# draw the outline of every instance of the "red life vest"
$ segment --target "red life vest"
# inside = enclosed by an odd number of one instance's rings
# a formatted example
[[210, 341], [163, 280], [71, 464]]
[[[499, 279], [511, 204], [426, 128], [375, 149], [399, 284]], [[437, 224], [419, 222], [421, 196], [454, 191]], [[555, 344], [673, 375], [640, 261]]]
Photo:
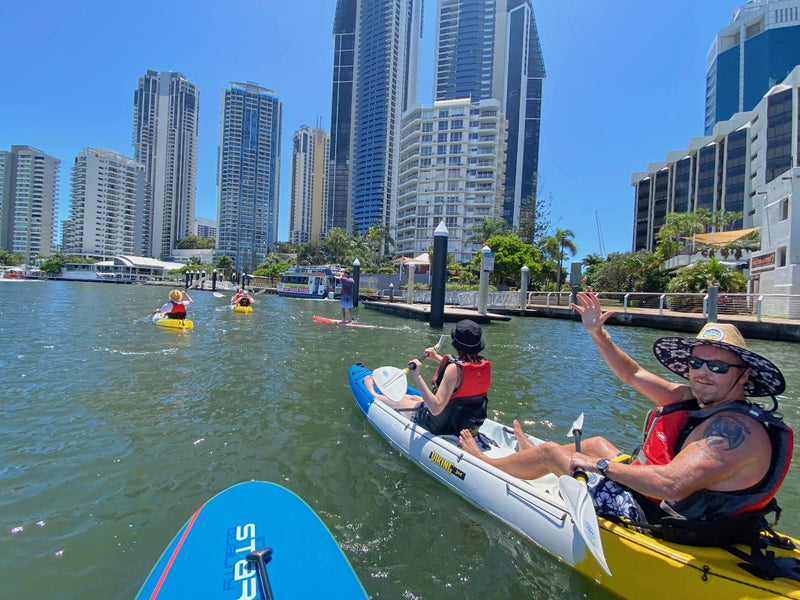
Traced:
[[462, 362], [446, 354], [442, 359], [432, 380], [434, 394], [438, 388], [448, 365], [456, 364], [460, 372], [460, 380], [448, 403], [439, 415], [432, 415], [423, 402], [419, 408], [415, 418], [416, 422], [435, 435], [458, 435], [462, 429], [475, 430], [481, 426], [486, 417], [486, 409], [488, 402], [488, 391], [491, 381], [491, 363], [483, 358], [477, 363]]
[[185, 319], [186, 315], [186, 310], [185, 306], [183, 302], [172, 302], [172, 306], [171, 311], [167, 313], [167, 317], [171, 319]]
[[792, 456], [793, 442], [793, 432], [780, 418], [757, 405], [742, 401], [702, 410], [694, 399], [684, 402], [658, 407], [650, 411], [646, 419], [642, 446], [640, 457], [644, 457], [644, 463], [637, 460], [634, 464], [648, 464], [665, 465], [672, 461], [691, 432], [711, 417], [722, 412], [733, 412], [749, 416], [762, 424], [768, 433], [772, 448], [770, 467], [762, 480], [755, 485], [743, 490], [731, 491], [700, 490], [681, 500], [673, 503], [662, 502], [662, 508], [689, 519], [722, 517], [760, 510], [766, 507], [776, 494], [788, 471]]

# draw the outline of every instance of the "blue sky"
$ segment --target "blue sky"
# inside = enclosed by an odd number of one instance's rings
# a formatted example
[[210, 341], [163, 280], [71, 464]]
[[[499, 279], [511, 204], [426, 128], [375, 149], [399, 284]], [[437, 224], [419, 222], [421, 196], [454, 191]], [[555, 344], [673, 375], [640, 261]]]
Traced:
[[[279, 239], [287, 240], [292, 134], [301, 125], [329, 127], [332, 59], [332, 25], [336, 0], [237, 0], [230, 2], [199, 0], [139, 0], [134, 2], [32, 0], [0, 2], [0, 23], [5, 51], [0, 67], [0, 150], [19, 143], [33, 146], [61, 159], [60, 218], [68, 218], [70, 164], [84, 147], [104, 147], [132, 157], [133, 92], [146, 69], [180, 71], [199, 87], [201, 106], [196, 214], [201, 217], [216, 218], [216, 171], [221, 91], [230, 81], [252, 81], [275, 91], [284, 106]], [[554, 227], [573, 229], [579, 257], [600, 251], [597, 217], [606, 253], [631, 250], [633, 193], [630, 174], [664, 158], [669, 151], [685, 148], [690, 138], [703, 135], [705, 59], [715, 35], [746, 0], [673, 0], [668, 3], [644, 0], [541, 0], [533, 1], [546, 65], [539, 171], [543, 191], [552, 196], [551, 219]], [[431, 102], [436, 0], [424, 0], [424, 32], [420, 56], [419, 101]]]

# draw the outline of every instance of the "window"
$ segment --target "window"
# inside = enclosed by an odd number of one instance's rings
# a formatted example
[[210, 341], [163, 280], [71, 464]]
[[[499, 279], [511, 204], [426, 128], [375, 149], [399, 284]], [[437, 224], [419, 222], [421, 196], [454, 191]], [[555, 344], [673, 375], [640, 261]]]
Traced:
[[787, 220], [789, 217], [789, 198], [785, 198], [780, 201], [779, 206], [779, 213], [778, 220], [781, 221]]
[[776, 253], [776, 268], [783, 267], [787, 266], [786, 265], [787, 246], [778, 246]]

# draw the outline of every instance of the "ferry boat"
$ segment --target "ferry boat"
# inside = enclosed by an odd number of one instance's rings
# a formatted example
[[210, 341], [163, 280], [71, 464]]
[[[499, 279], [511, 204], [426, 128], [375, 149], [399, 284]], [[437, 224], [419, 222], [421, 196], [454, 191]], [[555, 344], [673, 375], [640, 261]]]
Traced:
[[336, 297], [339, 293], [341, 288], [340, 280], [345, 268], [338, 265], [322, 265], [320, 266], [304, 266], [291, 268], [284, 273], [280, 283], [278, 283], [276, 293], [281, 296], [301, 298], [319, 299]]

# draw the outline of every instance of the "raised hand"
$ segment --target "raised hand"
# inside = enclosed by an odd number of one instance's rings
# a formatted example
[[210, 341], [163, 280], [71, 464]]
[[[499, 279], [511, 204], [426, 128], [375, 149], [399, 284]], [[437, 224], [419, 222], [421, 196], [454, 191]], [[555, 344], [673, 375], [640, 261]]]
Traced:
[[603, 325], [607, 320], [615, 311], [612, 310], [603, 312], [601, 308], [599, 300], [596, 293], [590, 292], [578, 292], [577, 297], [579, 304], [571, 304], [572, 308], [580, 314], [584, 326], [590, 333], [601, 329]]

